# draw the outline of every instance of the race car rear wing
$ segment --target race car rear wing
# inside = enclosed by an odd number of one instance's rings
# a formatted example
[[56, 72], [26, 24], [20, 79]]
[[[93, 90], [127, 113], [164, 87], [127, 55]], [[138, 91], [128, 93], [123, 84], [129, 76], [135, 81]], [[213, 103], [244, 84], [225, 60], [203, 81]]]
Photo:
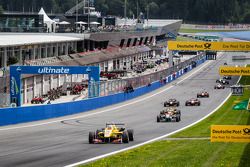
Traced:
[[108, 125], [126, 125], [123, 123], [106, 123], [106, 127]]

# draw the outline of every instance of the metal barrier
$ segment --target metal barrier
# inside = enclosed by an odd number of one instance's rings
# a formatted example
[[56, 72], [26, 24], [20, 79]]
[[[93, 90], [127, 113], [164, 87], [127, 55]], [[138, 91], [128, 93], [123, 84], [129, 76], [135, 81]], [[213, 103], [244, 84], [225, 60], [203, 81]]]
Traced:
[[114, 80], [105, 82], [95, 83], [97, 85], [95, 86], [100, 85], [100, 96], [105, 96], [114, 94], [118, 93], [123, 92], [125, 87], [131, 85], [134, 89], [141, 87], [151, 84], [151, 83], [165, 79], [166, 79], [166, 77], [172, 74], [179, 75], [174, 73], [176, 73], [181, 69], [185, 70], [184, 69], [189, 66], [194, 62], [201, 59], [205, 56], [203, 55], [199, 55], [195, 57], [187, 60], [176, 65], [170, 68], [166, 69], [153, 73], [141, 76], [131, 78]]

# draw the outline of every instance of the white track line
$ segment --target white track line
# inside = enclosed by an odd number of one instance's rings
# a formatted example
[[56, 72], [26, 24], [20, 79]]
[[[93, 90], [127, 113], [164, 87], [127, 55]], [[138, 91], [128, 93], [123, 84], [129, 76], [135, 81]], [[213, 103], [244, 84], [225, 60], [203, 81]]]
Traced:
[[[71, 120], [83, 118], [99, 114], [114, 110], [115, 110], [131, 105], [145, 100], [149, 99], [166, 91], [174, 87], [174, 85], [172, 85], [160, 91], [149, 96], [144, 97], [144, 98], [133, 101], [119, 106], [103, 110], [98, 112], [86, 114], [81, 116], [78, 116], [66, 119], [61, 119], [53, 121], [41, 123], [28, 125], [15, 127], [4, 128], [0, 129], [0, 131], [13, 130], [24, 128], [28, 128], [33, 127], [45, 125], [56, 123], [67, 120]], [[176, 83], [178, 84], [182, 82], [200, 71], [202, 69], [206, 67], [214, 61], [209, 61], [202, 64], [203, 65], [199, 68], [198, 69], [194, 69], [194, 71], [189, 74], [187, 74], [187, 76], [183, 78], [179, 81]]]
[[[220, 105], [216, 107], [213, 111], [199, 120], [193, 123], [182, 128], [172, 132], [164, 135], [147, 141], [133, 146], [116, 151], [98, 156], [82, 161], [72, 164], [65, 166], [66, 167], [73, 167], [84, 164], [88, 163], [92, 161], [95, 161], [99, 159], [103, 158], [119, 153], [126, 151], [142, 146], [156, 141], [162, 139], [179, 132], [188, 128], [202, 121], [214, 113], [229, 99], [232, 94], [231, 92]], [[240, 80], [241, 78], [240, 76], [237, 82], [237, 84]]]
[[167, 137], [181, 131], [186, 129], [202, 121], [218, 110], [229, 98], [231, 96], [231, 92], [222, 103], [215, 109], [210, 113], [199, 120], [193, 123], [182, 128], [172, 132], [164, 135], [147, 141], [133, 146], [116, 151], [109, 153], [105, 154], [95, 157], [79, 162], [70, 165], [64, 166], [67, 167], [73, 167], [87, 163], [103, 158], [119, 153], [126, 151], [142, 146], [156, 141]]

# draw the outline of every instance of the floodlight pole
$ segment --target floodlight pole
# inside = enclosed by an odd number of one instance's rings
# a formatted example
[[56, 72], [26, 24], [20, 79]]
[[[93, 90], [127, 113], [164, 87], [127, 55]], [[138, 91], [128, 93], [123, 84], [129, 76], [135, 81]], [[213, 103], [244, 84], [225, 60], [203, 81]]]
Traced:
[[78, 22], [78, 0], [76, 0], [76, 22]]
[[124, 25], [128, 24], [127, 23], [127, 15], [126, 17], [127, 13], [127, 0], [124, 0], [124, 18], [125, 20]]
[[90, 31], [90, 0], [88, 0], [88, 28]]

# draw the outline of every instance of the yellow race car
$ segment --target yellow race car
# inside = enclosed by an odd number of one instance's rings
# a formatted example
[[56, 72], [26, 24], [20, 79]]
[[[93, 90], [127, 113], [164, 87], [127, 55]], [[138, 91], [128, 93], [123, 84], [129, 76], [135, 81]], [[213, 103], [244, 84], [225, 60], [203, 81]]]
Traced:
[[129, 141], [133, 141], [134, 139], [134, 137], [133, 130], [131, 129], [126, 130], [126, 129], [123, 124], [107, 123], [105, 128], [97, 130], [94, 132], [89, 132], [89, 142], [90, 144], [105, 143], [129, 143]]

